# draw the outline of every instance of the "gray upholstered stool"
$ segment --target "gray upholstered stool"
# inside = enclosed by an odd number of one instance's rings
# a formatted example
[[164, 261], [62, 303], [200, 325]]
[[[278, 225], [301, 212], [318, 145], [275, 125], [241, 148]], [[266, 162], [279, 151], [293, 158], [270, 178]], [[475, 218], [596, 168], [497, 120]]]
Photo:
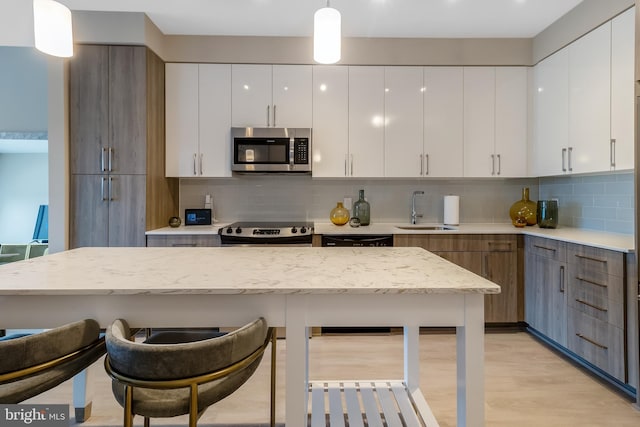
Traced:
[[16, 404], [52, 388], [71, 378], [91, 365], [105, 353], [105, 347], [104, 338], [100, 338], [100, 329], [98, 323], [90, 318], [34, 334], [26, 335], [0, 341], [0, 403], [7, 404]]
[[181, 333], [153, 336], [144, 343], [130, 341], [132, 334], [125, 320], [116, 320], [106, 331], [107, 356], [105, 360], [105, 369], [113, 379], [112, 388], [115, 398], [124, 409], [124, 427], [131, 427], [134, 414], [145, 416], [145, 425], [149, 425], [149, 418], [175, 416], [189, 414], [189, 426], [195, 427], [199, 416], [210, 406], [234, 392], [255, 372], [270, 341], [272, 342], [271, 395], [271, 425], [275, 425], [275, 337], [264, 318], [260, 318], [232, 332], [213, 337]]

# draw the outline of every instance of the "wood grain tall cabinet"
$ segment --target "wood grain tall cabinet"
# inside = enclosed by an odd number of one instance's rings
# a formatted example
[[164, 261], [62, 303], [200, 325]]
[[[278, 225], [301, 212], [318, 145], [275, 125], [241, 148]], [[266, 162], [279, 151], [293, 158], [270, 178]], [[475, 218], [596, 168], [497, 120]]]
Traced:
[[70, 62], [69, 80], [70, 152], [70, 247], [97, 246], [145, 246], [145, 231], [166, 225], [169, 217], [178, 215], [178, 180], [165, 178], [165, 133], [164, 62], [148, 48], [139, 46], [77, 45], [74, 57]]

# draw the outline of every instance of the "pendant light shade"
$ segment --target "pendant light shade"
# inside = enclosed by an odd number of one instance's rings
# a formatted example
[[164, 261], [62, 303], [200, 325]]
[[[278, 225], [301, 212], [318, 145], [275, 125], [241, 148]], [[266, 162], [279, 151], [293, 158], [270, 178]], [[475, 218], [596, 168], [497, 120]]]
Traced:
[[53, 0], [33, 0], [34, 22], [35, 47], [39, 50], [47, 54], [60, 57], [71, 57], [73, 53], [72, 20], [71, 11], [65, 6]]
[[341, 16], [338, 10], [329, 7], [327, 1], [327, 7], [317, 10], [314, 15], [314, 60], [319, 63], [326, 64], [330, 64], [338, 62], [341, 57]]

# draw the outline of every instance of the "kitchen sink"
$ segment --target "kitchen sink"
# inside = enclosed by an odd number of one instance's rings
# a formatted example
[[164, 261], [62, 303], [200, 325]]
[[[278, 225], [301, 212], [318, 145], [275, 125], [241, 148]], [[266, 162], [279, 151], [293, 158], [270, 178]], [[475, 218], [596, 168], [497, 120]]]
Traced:
[[404, 230], [427, 231], [447, 231], [456, 230], [455, 228], [447, 226], [439, 225], [409, 225], [405, 226], [396, 226], [396, 228]]

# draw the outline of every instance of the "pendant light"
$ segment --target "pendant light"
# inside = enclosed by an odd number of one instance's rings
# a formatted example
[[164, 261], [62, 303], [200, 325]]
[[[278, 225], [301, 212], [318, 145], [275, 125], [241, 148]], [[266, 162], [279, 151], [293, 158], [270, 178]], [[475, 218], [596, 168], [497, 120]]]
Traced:
[[319, 63], [324, 64], [330, 64], [338, 62], [341, 57], [341, 16], [339, 11], [329, 6], [329, 1], [327, 0], [327, 6], [316, 11], [314, 15], [314, 60]]
[[39, 50], [47, 54], [60, 57], [71, 57], [73, 53], [72, 20], [71, 11], [65, 6], [53, 0], [33, 0], [34, 25], [35, 47]]

